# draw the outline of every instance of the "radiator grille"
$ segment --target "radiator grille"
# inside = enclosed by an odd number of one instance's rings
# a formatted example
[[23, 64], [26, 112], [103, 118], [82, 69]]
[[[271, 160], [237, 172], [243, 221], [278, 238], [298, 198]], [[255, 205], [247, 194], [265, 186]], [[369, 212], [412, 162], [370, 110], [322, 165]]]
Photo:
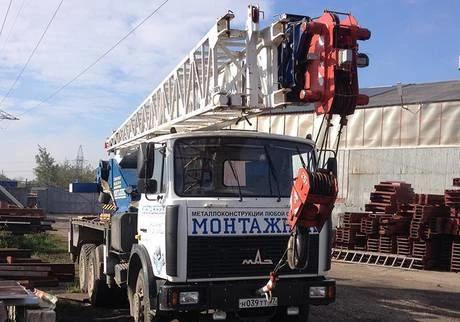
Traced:
[[[265, 278], [278, 262], [285, 250], [289, 236], [270, 236], [240, 237], [188, 237], [188, 260], [187, 275], [189, 279], [205, 278], [258, 277]], [[319, 247], [318, 235], [313, 235], [311, 241], [309, 259], [309, 263], [306, 269], [301, 271], [292, 271], [287, 267], [281, 270], [279, 274], [316, 274], [318, 271], [318, 245]], [[259, 263], [270, 259], [274, 265], [262, 264]], [[244, 260], [253, 262], [249, 264], [243, 264]]]

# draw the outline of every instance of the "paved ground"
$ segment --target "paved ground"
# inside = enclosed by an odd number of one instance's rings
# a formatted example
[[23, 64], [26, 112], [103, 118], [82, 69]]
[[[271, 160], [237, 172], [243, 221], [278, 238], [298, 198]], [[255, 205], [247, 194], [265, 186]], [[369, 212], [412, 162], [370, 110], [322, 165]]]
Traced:
[[311, 307], [311, 321], [438, 321], [460, 321], [460, 274], [443, 272], [417, 271], [411, 271], [353, 264], [334, 263], [330, 276], [337, 280], [337, 302], [325, 307]]
[[[443, 272], [410, 271], [355, 264], [334, 263], [330, 276], [337, 280], [337, 302], [328, 306], [312, 307], [310, 321], [314, 322], [339, 321], [433, 321], [460, 321], [460, 274]], [[95, 309], [86, 304], [76, 304], [72, 305], [66, 302], [63, 308], [57, 307], [58, 320], [67, 322], [86, 321], [128, 321], [126, 309]]]

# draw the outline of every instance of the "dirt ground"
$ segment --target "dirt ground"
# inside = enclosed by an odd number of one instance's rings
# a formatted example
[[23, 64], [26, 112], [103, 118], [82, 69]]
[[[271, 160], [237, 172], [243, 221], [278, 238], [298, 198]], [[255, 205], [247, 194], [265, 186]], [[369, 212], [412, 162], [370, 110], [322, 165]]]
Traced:
[[[310, 322], [343, 321], [418, 321], [422, 322], [431, 321], [460, 321], [460, 274], [445, 272], [403, 270], [391, 268], [334, 262], [329, 276], [337, 281], [337, 297], [336, 302], [328, 306], [311, 307]], [[93, 308], [87, 303], [62, 299], [58, 303], [56, 310], [58, 321], [72, 322], [101, 321], [130, 321], [127, 308]], [[67, 216], [60, 216], [56, 221], [55, 227], [58, 235], [67, 238]], [[62, 297], [77, 297], [81, 299], [83, 295], [73, 294], [65, 294], [64, 290], [60, 290]]]

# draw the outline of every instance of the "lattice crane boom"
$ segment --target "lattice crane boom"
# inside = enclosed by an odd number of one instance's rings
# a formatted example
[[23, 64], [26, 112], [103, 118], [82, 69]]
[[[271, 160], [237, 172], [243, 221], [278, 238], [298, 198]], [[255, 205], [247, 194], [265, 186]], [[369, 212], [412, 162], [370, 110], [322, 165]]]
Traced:
[[230, 23], [234, 16], [231, 12], [221, 17], [211, 29], [192, 50], [109, 138], [105, 143], [108, 151], [124, 148], [157, 135], [168, 133], [172, 126], [178, 131], [190, 131], [213, 126], [251, 114], [258, 113], [268, 107], [276, 107], [287, 103], [282, 91], [277, 88], [277, 48], [283, 37], [283, 21], [276, 22], [264, 30], [259, 31], [258, 8], [250, 6], [250, 14], [246, 30], [231, 29]]

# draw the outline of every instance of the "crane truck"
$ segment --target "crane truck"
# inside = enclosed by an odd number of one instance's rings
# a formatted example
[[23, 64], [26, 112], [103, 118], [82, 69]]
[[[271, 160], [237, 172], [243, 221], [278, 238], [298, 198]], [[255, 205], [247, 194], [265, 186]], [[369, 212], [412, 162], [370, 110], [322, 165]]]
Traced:
[[[324, 305], [335, 301], [335, 281], [326, 277], [331, 265], [331, 214], [337, 193], [335, 150], [328, 147], [330, 124], [334, 115], [340, 116], [341, 129], [357, 105], [367, 104], [368, 98], [358, 92], [357, 68], [368, 65], [367, 56], [358, 52], [357, 41], [369, 39], [370, 31], [360, 27], [352, 14], [326, 11], [318, 18], [285, 13], [263, 30], [259, 27], [261, 11], [258, 7], [249, 5], [245, 30], [231, 28], [232, 12], [225, 14], [166, 78], [107, 140], [104, 145], [111, 157], [99, 164], [97, 175], [103, 212], [99, 215], [71, 218], [69, 232], [69, 252], [78, 266], [80, 287], [95, 306], [125, 296], [128, 300], [131, 314], [136, 322], [153, 321], [168, 321], [173, 318], [198, 321], [204, 316], [217, 320], [263, 317], [272, 321], [307, 321], [310, 305]], [[238, 122], [251, 122], [249, 118], [285, 108], [289, 104], [314, 103], [316, 112], [324, 115], [323, 133], [316, 140], [250, 131], [228, 130], [229, 126]]]

